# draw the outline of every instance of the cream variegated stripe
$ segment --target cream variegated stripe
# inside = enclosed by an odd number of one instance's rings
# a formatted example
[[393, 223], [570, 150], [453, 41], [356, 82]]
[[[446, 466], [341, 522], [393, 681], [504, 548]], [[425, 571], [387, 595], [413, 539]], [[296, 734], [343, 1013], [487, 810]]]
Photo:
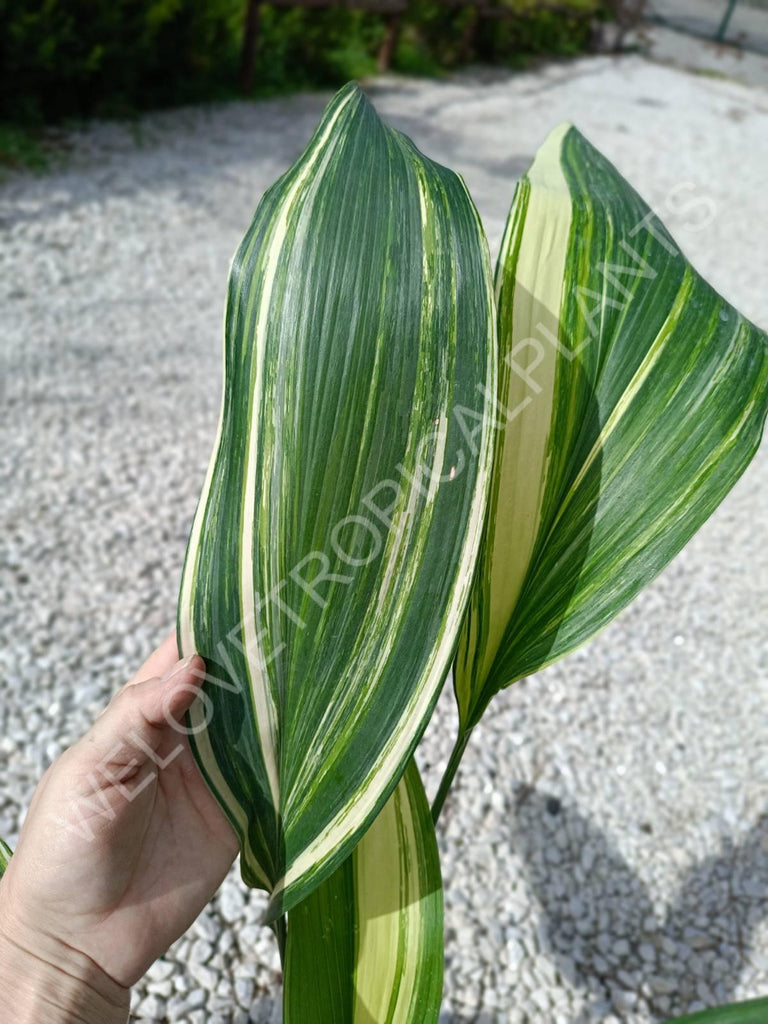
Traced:
[[[182, 657], [193, 654], [197, 649], [191, 612], [193, 601], [201, 533], [215, 468], [222, 440], [224, 417], [224, 397], [223, 395], [216, 435], [203, 486], [194, 517], [187, 548], [179, 595], [177, 639], [179, 651]], [[207, 706], [199, 699], [194, 702], [187, 715], [190, 742], [208, 784], [244, 845], [248, 843], [248, 822], [246, 813], [230, 789], [216, 761], [207, 733]], [[263, 887], [269, 888], [269, 876], [258, 860], [256, 853], [252, 851], [250, 859], [255, 876]], [[224, 359], [222, 378], [226, 378], [226, 360]]]
[[[207, 661], [209, 678], [188, 720], [202, 731], [191, 740], [202, 770], [241, 838], [243, 878], [271, 891], [270, 918], [299, 901], [344, 859], [391, 794], [428, 719], [449, 665], [469, 592], [487, 502], [492, 428], [479, 387], [492, 397], [496, 387], [495, 320], [487, 245], [466, 188], [456, 175], [423, 157], [408, 139], [383, 125], [358, 88], [349, 86], [332, 101], [307, 149], [290, 171], [266, 193], [232, 265], [225, 323], [225, 368], [220, 433], [191, 535], [179, 605], [179, 638], [185, 652], [196, 647]], [[468, 447], [458, 408], [484, 416], [478, 443]]]
[[[541, 523], [542, 504], [549, 465], [548, 457], [558, 351], [536, 335], [545, 311], [561, 305], [571, 213], [569, 203], [555, 203], [537, 243], [518, 253], [512, 303], [513, 328], [500, 339], [500, 392], [506, 399], [498, 413], [507, 423], [496, 434], [494, 492], [509, 502], [496, 522], [485, 560], [490, 569], [490, 604], [499, 611], [490, 622], [482, 672], [488, 674], [507, 623], [519, 596]], [[526, 217], [544, 219], [552, 195], [563, 191], [561, 165], [548, 161], [544, 152], [535, 161], [530, 174], [542, 183], [528, 195]], [[542, 276], [539, 267], [545, 259], [552, 271]], [[518, 372], [519, 366], [526, 370], [525, 376]], [[535, 390], [528, 383], [535, 378]], [[510, 255], [508, 246], [502, 257]]]
[[501, 368], [496, 416], [507, 422], [497, 435], [488, 515], [478, 569], [455, 663], [455, 684], [462, 725], [460, 740], [478, 720], [494, 692], [577, 648], [616, 615], [671, 559], [719, 503], [747, 465], [759, 443], [768, 407], [768, 343], [765, 336], [713, 291], [686, 261], [656, 217], [616, 170], [574, 128], [562, 126], [550, 135], [518, 188], [505, 233], [496, 276]]
[[[259, 642], [257, 627], [257, 605], [258, 597], [254, 583], [254, 521], [257, 475], [254, 469], [259, 438], [260, 401], [266, 351], [266, 334], [275, 279], [285, 244], [290, 244], [288, 225], [294, 202], [302, 189], [311, 186], [318, 163], [330, 157], [325, 147], [339, 117], [353, 98], [350, 92], [337, 106], [303, 161], [300, 170], [282, 199], [275, 225], [266, 244], [267, 258], [263, 270], [257, 320], [252, 344], [257, 354], [254, 360], [255, 370], [250, 390], [251, 404], [248, 417], [249, 427], [248, 451], [243, 471], [244, 485], [241, 572], [241, 598], [243, 613], [243, 642], [246, 652], [246, 662], [255, 710], [255, 717], [275, 808], [280, 806], [278, 751], [278, 712], [266, 675], [264, 664], [265, 655]], [[256, 294], [254, 289], [246, 316], [252, 315]]]
[[284, 993], [284, 1021], [289, 1024], [427, 1024], [438, 1020], [442, 989], [443, 959], [442, 891], [437, 846], [428, 804], [414, 761], [350, 857], [304, 901], [289, 914]]
[[[279, 787], [276, 756], [276, 714], [262, 668], [263, 657], [255, 631], [256, 613], [253, 580], [253, 515], [255, 474], [247, 469], [253, 461], [257, 432], [252, 426], [249, 435], [249, 445], [243, 475], [244, 481], [242, 554], [240, 559], [243, 645], [245, 652], [244, 662], [254, 704], [260, 746], [266, 767], [274, 806], [279, 806]], [[247, 814], [231, 791], [213, 753], [206, 728], [207, 708], [198, 700], [189, 711], [192, 744], [208, 782], [248, 850], [251, 868], [259, 884], [269, 888], [269, 877], [259, 862], [257, 851], [249, 847]], [[195, 642], [192, 609], [201, 535], [214, 473], [220, 456], [225, 409], [223, 396], [215, 441], [189, 539], [179, 598], [179, 649], [182, 656], [193, 653], [200, 648]], [[272, 232], [271, 242], [261, 295], [261, 319], [256, 328], [254, 346], [258, 350], [259, 339], [263, 337], [274, 275], [287, 229], [287, 219], [292, 201], [320, 155], [333, 125], [350, 96], [341, 104], [309, 147], [297, 178], [292, 183]], [[255, 359], [257, 380], [250, 389], [251, 399], [259, 393], [263, 358]], [[259, 236], [255, 231], [243, 254], [246, 261], [251, 258]], [[245, 317], [252, 316], [257, 292], [254, 288]], [[255, 411], [251, 407], [248, 419], [253, 424]], [[223, 377], [226, 382], [226, 358], [224, 358]]]
[[[220, 769], [212, 748], [207, 728], [207, 710], [205, 704], [199, 699], [193, 703], [188, 715], [188, 724], [192, 746], [209, 787], [214, 793], [244, 845], [249, 846], [248, 833], [248, 820], [245, 811], [230, 789], [225, 776]], [[269, 889], [270, 883], [269, 874], [259, 861], [257, 852], [249, 848], [249, 862], [254, 875], [261, 887]]]
[[12, 855], [12, 852], [9, 846], [2, 840], [0, 840], [0, 879], [3, 875]]

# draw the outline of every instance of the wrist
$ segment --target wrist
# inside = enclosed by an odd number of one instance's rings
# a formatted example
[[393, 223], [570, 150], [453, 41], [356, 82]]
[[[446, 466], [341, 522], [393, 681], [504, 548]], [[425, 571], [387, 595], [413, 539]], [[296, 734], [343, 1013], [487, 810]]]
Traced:
[[120, 985], [103, 972], [89, 957], [46, 935], [34, 932], [18, 920], [0, 912], [0, 989], [5, 1004], [14, 1006], [14, 1024], [126, 1024], [129, 1012], [130, 990]]

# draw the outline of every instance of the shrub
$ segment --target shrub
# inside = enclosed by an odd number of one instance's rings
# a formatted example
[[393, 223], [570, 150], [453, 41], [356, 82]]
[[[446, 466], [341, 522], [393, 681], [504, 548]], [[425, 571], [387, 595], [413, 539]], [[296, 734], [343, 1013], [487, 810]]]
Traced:
[[[247, 0], [2, 0], [0, 7], [0, 120], [30, 124], [57, 121], [67, 117], [128, 115], [138, 110], [234, 95], [237, 85]], [[584, 48], [588, 41], [588, 20], [523, 5], [523, 17], [478, 20], [471, 5], [447, 7], [436, 0], [413, 0], [403, 21], [393, 64], [397, 70], [431, 74], [474, 60], [513, 65], [525, 54], [569, 54]], [[340, 7], [328, 9], [275, 8], [262, 3], [253, 88], [260, 93], [314, 86], [332, 86], [373, 73], [387, 23], [382, 15]], [[592, 0], [570, 0], [575, 12]]]

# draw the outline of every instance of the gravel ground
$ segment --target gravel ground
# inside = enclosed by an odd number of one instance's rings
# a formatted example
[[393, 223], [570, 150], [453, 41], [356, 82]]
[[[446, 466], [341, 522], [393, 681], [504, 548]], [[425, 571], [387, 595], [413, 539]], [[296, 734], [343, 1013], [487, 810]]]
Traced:
[[[447, 907], [445, 1022], [528, 1024], [644, 1023], [675, 1013], [768, 990], [768, 658], [766, 654], [768, 462], [763, 451], [720, 511], [657, 582], [587, 649], [498, 697], [473, 740], [440, 828]], [[4, 391], [0, 555], [0, 833], [14, 842], [35, 782], [49, 762], [76, 737], [171, 625], [185, 542], [215, 429], [220, 384], [220, 328], [228, 262], [261, 193], [303, 146], [327, 97], [307, 95], [261, 103], [206, 107], [147, 117], [136, 132], [105, 123], [73, 136], [67, 168], [41, 179], [14, 176], [0, 188], [0, 348]], [[443, 82], [380, 80], [371, 87], [381, 111], [435, 157], [464, 172], [496, 248], [514, 185], [547, 130], [565, 117], [576, 122], [663, 213], [679, 241], [714, 284], [758, 323], [768, 326], [765, 168], [768, 164], [768, 91], [688, 74], [631, 57], [582, 60], [512, 77], [469, 75]], [[279, 965], [270, 933], [255, 926], [263, 898], [244, 889], [235, 870], [205, 913], [134, 991], [137, 1017], [195, 1024], [279, 1020]], [[419, 754], [432, 791], [455, 728], [450, 694], [446, 694]]]

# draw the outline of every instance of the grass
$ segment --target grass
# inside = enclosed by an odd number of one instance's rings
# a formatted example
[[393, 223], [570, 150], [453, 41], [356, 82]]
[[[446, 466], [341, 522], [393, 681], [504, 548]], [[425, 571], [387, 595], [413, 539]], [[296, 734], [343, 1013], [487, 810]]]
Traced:
[[26, 169], [38, 172], [45, 171], [50, 165], [50, 157], [43, 142], [41, 133], [7, 122], [0, 122], [0, 168], [4, 167], [14, 169]]
[[703, 77], [723, 81], [733, 81], [733, 77], [720, 69], [710, 68], [705, 68], [693, 66], [688, 66], [684, 69], [690, 73]]

